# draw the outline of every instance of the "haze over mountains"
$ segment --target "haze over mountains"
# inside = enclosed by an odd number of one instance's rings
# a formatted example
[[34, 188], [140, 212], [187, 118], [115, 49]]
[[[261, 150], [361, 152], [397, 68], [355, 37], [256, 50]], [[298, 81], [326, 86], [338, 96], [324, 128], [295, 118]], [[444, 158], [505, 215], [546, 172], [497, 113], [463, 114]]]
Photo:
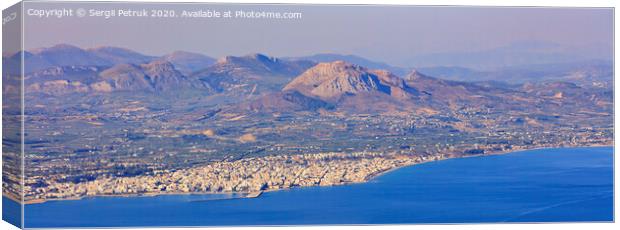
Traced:
[[524, 66], [561, 63], [575, 63], [593, 60], [613, 60], [613, 47], [601, 45], [592, 45], [589, 47], [577, 47], [542, 41], [523, 41], [516, 42], [499, 47], [485, 50], [435, 53], [420, 55], [414, 55], [410, 60], [404, 61], [405, 65], [421, 67], [452, 66], [462, 67], [484, 71], [490, 71], [519, 66]]
[[578, 62], [542, 64], [518, 66], [509, 67], [497, 70], [488, 71], [484, 71], [455, 66], [443, 66], [418, 68], [418, 70], [433, 76], [444, 79], [452, 80], [473, 82], [478, 81], [499, 81], [512, 84], [520, 84], [528, 82], [557, 81], [568, 81], [577, 83], [583, 86], [594, 87], [610, 87], [611, 80], [613, 77], [613, 62], [602, 60], [587, 60]]
[[[176, 64], [175, 68], [179, 70], [188, 73], [205, 68], [214, 63], [214, 59], [205, 55], [182, 51], [176, 51], [161, 57], [149, 56], [124, 48], [104, 46], [100, 47], [85, 49], [66, 44], [60, 44], [50, 47], [37, 49], [24, 52], [25, 72], [28, 73], [43, 70], [50, 67], [73, 66], [112, 66], [118, 64], [143, 64], [160, 59]], [[19, 53], [3, 57], [3, 61], [19, 61], [20, 57]]]
[[[84, 49], [69, 45], [61, 45], [24, 52], [26, 74], [25, 81], [27, 94], [42, 94], [59, 96], [77, 94], [102, 95], [114, 92], [128, 92], [175, 96], [181, 93], [194, 93], [216, 104], [223, 102], [238, 104], [228, 109], [232, 111], [315, 111], [322, 109], [352, 112], [385, 112], [389, 113], [410, 112], [432, 114], [442, 110], [453, 111], [467, 107], [513, 109], [525, 103], [529, 106], [539, 106], [571, 98], [573, 104], [592, 103], [596, 105], [606, 104], [611, 91], [612, 67], [605, 62], [595, 61], [527, 66], [497, 71], [481, 71], [460, 67], [441, 67], [414, 69], [401, 68], [351, 55], [324, 54], [294, 58], [276, 58], [261, 54], [251, 54], [243, 56], [226, 56], [217, 60], [205, 55], [181, 51], [158, 57], [144, 55], [128, 49], [112, 47], [103, 47]], [[20, 55], [16, 54], [2, 58], [6, 64], [16, 63]], [[465, 76], [456, 76], [464, 72]]]
[[[403, 76], [413, 69], [435, 77], [452, 80], [465, 81], [499, 81], [516, 84], [549, 80], [561, 80], [576, 81], [580, 78], [595, 81], [597, 85], [605, 84], [601, 80], [611, 77], [611, 68], [613, 64], [609, 55], [609, 49], [602, 47], [585, 51], [548, 42], [527, 41], [512, 44], [494, 49], [484, 51], [472, 52], [443, 53], [424, 55], [418, 55], [412, 54], [412, 59], [404, 66], [396, 66], [354, 55], [345, 55], [330, 53], [325, 53], [308, 56], [280, 58], [281, 60], [296, 61], [331, 62], [341, 60], [367, 68], [388, 70], [398, 76]], [[27, 64], [25, 68], [26, 73], [42, 70], [49, 67], [70, 66], [99, 66], [108, 67], [117, 64], [143, 64], [158, 59], [164, 60], [173, 64], [177, 70], [187, 76], [214, 64], [217, 59], [201, 54], [183, 51], [177, 51], [158, 57], [138, 53], [128, 49], [106, 46], [84, 49], [65, 44], [60, 44], [55, 46], [25, 51], [24, 57]], [[20, 55], [4, 56], [4, 63], [19, 62]]]

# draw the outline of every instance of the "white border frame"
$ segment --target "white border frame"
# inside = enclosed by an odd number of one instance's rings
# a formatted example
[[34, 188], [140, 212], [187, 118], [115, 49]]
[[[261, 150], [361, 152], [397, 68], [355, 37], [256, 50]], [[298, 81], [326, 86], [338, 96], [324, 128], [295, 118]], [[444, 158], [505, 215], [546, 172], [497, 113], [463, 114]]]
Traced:
[[[262, 3], [266, 4], [273, 3], [282, 3], [289, 4], [294, 3], [317, 4], [365, 4], [410, 5], [439, 6], [437, 5], [458, 6], [538, 6], [561, 7], [617, 7], [617, 1], [609, 0], [507, 0], [500, 1], [486, 0], [415, 0], [411, 1], [403, 0], [368, 0], [364, 1], [346, 0], [230, 0], [216, 0], [212, 1], [198, 0], [106, 0], [112, 2], [162, 2], [185, 3], [201, 2], [208, 3]], [[620, 224], [616, 223], [560, 223], [558, 224], [460, 224], [438, 225], [383, 225], [361, 226], [311, 226], [289, 227], [211, 227], [207, 228], [203, 227], [190, 228], [188, 229], [220, 229], [224, 230], [253, 229], [293, 229], [297, 230], [320, 229], [376, 229], [378, 228], [391, 230], [402, 229], [428, 229], [432, 230], [455, 229], [463, 230], [480, 229], [486, 230], [505, 229], [519, 229], [528, 228], [528, 230], [545, 229], [585, 229], [589, 228], [598, 229], [617, 229]], [[2, 0], [0, 6], [4, 9], [19, 2], [19, 0]], [[179, 230], [188, 228], [108, 228], [111, 229], [146, 229]], [[5, 229], [12, 230], [17, 228], [3, 221], [0, 221], [0, 229]], [[618, 38], [615, 35], [618, 20], [614, 15], [614, 44], [616, 44]], [[615, 215], [613, 219], [618, 220], [617, 201], [614, 206]], [[618, 183], [617, 169], [615, 171], [614, 180], [614, 188]], [[614, 45], [614, 74], [617, 58]], [[615, 201], [619, 197], [618, 190], [614, 189], [614, 197]], [[614, 115], [614, 127], [618, 127], [619, 121]], [[619, 83], [614, 80], [614, 91], [617, 91]], [[617, 111], [620, 105], [614, 103], [614, 111]], [[84, 2], [102, 2], [95, 0], [81, 0]], [[614, 92], [614, 101], [618, 101], [618, 94]], [[65, 2], [79, 2], [80, 0], [63, 0]], [[617, 165], [618, 158], [614, 157], [614, 165]], [[614, 137], [614, 147], [617, 141]], [[74, 230], [81, 230], [79, 227]]]

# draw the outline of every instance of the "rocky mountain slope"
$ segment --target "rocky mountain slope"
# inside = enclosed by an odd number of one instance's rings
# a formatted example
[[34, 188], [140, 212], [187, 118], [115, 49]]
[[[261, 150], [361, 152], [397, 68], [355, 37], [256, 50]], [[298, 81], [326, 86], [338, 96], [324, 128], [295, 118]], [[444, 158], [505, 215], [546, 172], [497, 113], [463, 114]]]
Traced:
[[[301, 74], [285, 86], [281, 92], [269, 94], [251, 102], [244, 103], [236, 109], [245, 108], [255, 112], [292, 111], [309, 111], [328, 110], [349, 113], [380, 113], [384, 114], [421, 113], [427, 114], [444, 113], [460, 113], [469, 110], [492, 110], [550, 112], [559, 105], [565, 106], [584, 107], [590, 104], [603, 105], [610, 102], [612, 98], [608, 91], [593, 91], [578, 86], [572, 83], [561, 82], [534, 84], [512, 89], [494, 86], [490, 84], [482, 84], [444, 80], [425, 75], [414, 70], [402, 78], [396, 76], [385, 70], [373, 70], [342, 61], [320, 63]], [[599, 109], [607, 108], [600, 105]]]
[[[524, 84], [507, 84], [499, 82], [469, 82], [441, 79], [426, 75], [414, 70], [401, 76], [384, 69], [375, 69], [341, 60], [317, 63], [313, 61], [298, 59], [281, 59], [261, 54], [252, 54], [244, 56], [226, 56], [216, 61], [205, 55], [179, 51], [160, 57], [144, 55], [127, 49], [112, 47], [102, 47], [87, 49], [63, 44], [24, 52], [27, 70], [25, 78], [26, 94], [61, 96], [77, 94], [81, 98], [88, 98], [92, 94], [98, 95], [116, 92], [128, 92], [130, 96], [140, 97], [144, 93], [153, 93], [174, 96], [181, 92], [195, 92], [190, 94], [205, 105], [221, 107], [221, 111], [244, 112], [281, 112], [304, 111], [308, 112], [325, 111], [351, 113], [382, 113], [387, 114], [420, 113], [430, 114], [443, 113], [460, 113], [470, 110], [501, 110], [512, 111], [523, 110], [543, 112], [555, 108], [576, 108], [593, 105], [595, 109], [605, 110], [612, 101], [613, 91], [607, 87], [591, 87], [578, 82], [599, 83], [591, 72], [599, 76], [607, 76], [611, 72], [583, 67], [581, 71], [554, 81], [550, 80]], [[11, 64], [20, 53], [3, 57], [4, 64]]]
[[289, 61], [271, 57], [261, 54], [253, 54], [239, 57], [233, 56], [227, 56], [220, 59], [213, 65], [201, 71], [196, 72], [191, 77], [199, 79], [209, 85], [215, 90], [220, 93], [226, 93], [231, 95], [244, 96], [249, 97], [269, 92], [279, 91], [279, 89], [291, 79], [315, 64], [314, 62], [306, 61]]

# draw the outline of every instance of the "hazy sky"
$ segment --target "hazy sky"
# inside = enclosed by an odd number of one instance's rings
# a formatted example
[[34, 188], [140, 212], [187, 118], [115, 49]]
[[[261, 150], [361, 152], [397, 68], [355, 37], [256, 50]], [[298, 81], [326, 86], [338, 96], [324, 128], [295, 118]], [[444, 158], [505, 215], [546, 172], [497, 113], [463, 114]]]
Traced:
[[377, 60], [393, 63], [400, 63], [413, 56], [438, 52], [473, 51], [493, 48], [524, 40], [548, 41], [570, 46], [584, 47], [595, 46], [611, 47], [613, 43], [613, 10], [609, 8], [508, 8], [474, 7], [334, 6], [294, 5], [257, 5], [167, 4], [141, 4], [119, 3], [111, 4], [89, 3], [36, 3], [28, 2], [25, 9], [112, 9], [174, 9], [178, 15], [183, 10], [257, 10], [283, 12], [302, 12], [302, 18], [281, 20], [273, 19], [153, 18], [125, 17], [115, 17], [108, 19], [93, 17], [38, 18], [33, 16], [26, 16], [25, 21], [26, 34], [25, 45], [27, 49], [49, 46], [60, 43], [73, 44], [84, 48], [104, 45], [125, 47], [151, 55], [161, 55], [176, 50], [199, 52], [214, 57], [229, 55], [240, 55], [259, 52], [274, 56], [300, 56], [326, 52], [358, 55]]

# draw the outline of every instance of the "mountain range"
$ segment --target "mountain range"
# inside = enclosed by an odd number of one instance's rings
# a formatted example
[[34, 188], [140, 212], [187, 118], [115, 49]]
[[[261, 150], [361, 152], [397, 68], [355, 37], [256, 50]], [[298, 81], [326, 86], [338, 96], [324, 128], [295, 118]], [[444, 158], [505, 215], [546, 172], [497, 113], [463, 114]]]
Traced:
[[582, 108], [595, 106], [597, 110], [606, 110], [611, 98], [610, 91], [602, 90], [594, 91], [580, 87], [573, 83], [561, 82], [528, 84], [510, 89], [474, 83], [445, 80], [428, 76], [413, 70], [403, 78], [397, 76], [385, 70], [374, 70], [342, 61], [320, 63], [307, 70], [278, 91], [248, 102], [243, 102], [232, 110], [238, 113], [259, 112], [316, 111], [329, 110], [347, 113], [377, 113], [394, 115], [411, 113], [431, 115], [439, 113], [457, 113], [473, 109], [477, 110], [484, 109], [507, 111], [529, 111], [550, 112], [552, 108]]
[[451, 66], [442, 66], [418, 68], [419, 72], [420, 71], [439, 78], [460, 81], [474, 82], [487, 81], [500, 81], [511, 84], [522, 84], [528, 82], [561, 81], [573, 82], [586, 87], [610, 88], [613, 77], [613, 62], [601, 60], [587, 60], [589, 61], [562, 63], [557, 63], [517, 66], [510, 67], [489, 71], [482, 71], [463, 67]]
[[[433, 114], [441, 111], [456, 112], [470, 107], [496, 109], [516, 109], [526, 106], [533, 110], [549, 109], [559, 105], [566, 106], [606, 105], [611, 99], [610, 77], [611, 71], [606, 64], [595, 65], [585, 62], [580, 65], [551, 65], [531, 67], [531, 73], [548, 71], [548, 73], [568, 72], [573, 73], [534, 81], [501, 83], [492, 78], [480, 78], [483, 82], [446, 77], [437, 79], [431, 75], [443, 75], [436, 69], [421, 69], [433, 73], [428, 75], [417, 70], [394, 67], [387, 64], [349, 55], [328, 54], [294, 58], [276, 58], [261, 54], [251, 54], [243, 56], [227, 56], [216, 60], [205, 55], [180, 51], [159, 57], [144, 55], [124, 48], [106, 47], [83, 49], [74, 46], [61, 44], [52, 47], [33, 50], [24, 52], [26, 74], [25, 79], [26, 94], [42, 94], [56, 96], [75, 95], [103, 95], [115, 92], [130, 92], [136, 95], [148, 94], [163, 95], [173, 98], [181, 92], [193, 92], [214, 104], [224, 101], [233, 105], [226, 107], [225, 111], [258, 112], [317, 111], [324, 110], [360, 113], [373, 113], [377, 112], [394, 114], [406, 112]], [[19, 54], [3, 57], [3, 63], [14, 64]], [[459, 67], [452, 71], [479, 74], [483, 72]]]
[[[25, 73], [30, 73], [47, 69], [53, 67], [76, 66], [93, 66], [110, 67], [119, 64], [144, 64], [156, 60], [164, 60], [169, 62], [175, 64], [176, 69], [187, 74], [197, 70], [205, 68], [214, 63], [215, 59], [201, 54], [182, 51], [176, 51], [160, 57], [146, 55], [124, 48], [106, 46], [84, 49], [72, 45], [64, 44], [59, 44], [55, 46], [24, 51]], [[9, 56], [3, 56], [3, 62], [19, 62], [21, 58], [21, 53], [16, 53]]]
[[[320, 63], [307, 70], [284, 86], [280, 92], [267, 95], [247, 104], [252, 110], [261, 111], [314, 110], [321, 108], [327, 109], [336, 107], [343, 108], [350, 108], [357, 111], [370, 111], [375, 107], [387, 108], [393, 106], [398, 106], [397, 110], [405, 109], [407, 100], [412, 99], [418, 94], [415, 90], [406, 86], [403, 79], [383, 70], [372, 70], [342, 61]], [[377, 103], [385, 105], [384, 107]]]

